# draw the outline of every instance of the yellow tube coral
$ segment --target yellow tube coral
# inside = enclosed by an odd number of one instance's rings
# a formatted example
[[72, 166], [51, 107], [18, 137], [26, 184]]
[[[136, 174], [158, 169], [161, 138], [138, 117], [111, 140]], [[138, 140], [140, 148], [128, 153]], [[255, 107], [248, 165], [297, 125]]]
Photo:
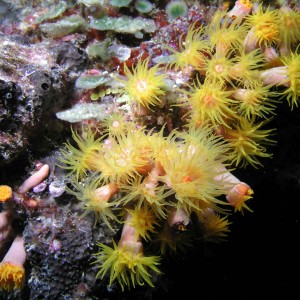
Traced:
[[143, 245], [139, 237], [135, 228], [131, 226], [132, 216], [126, 211], [125, 218], [125, 222], [122, 231], [121, 237], [118, 246], [113, 240], [113, 248], [110, 247], [101, 243], [97, 243], [101, 250], [97, 253], [95, 255], [97, 259], [94, 263], [102, 263], [96, 277], [104, 278], [105, 274], [110, 270], [110, 276], [109, 285], [110, 285], [117, 280], [123, 291], [126, 285], [129, 289], [130, 286], [143, 285], [146, 281], [152, 288], [154, 286], [151, 280], [151, 271], [159, 274], [161, 273], [157, 266], [159, 263], [159, 256], [144, 256], [143, 249]]
[[0, 264], [0, 290], [5, 290], [9, 291], [20, 288], [24, 285], [25, 270], [23, 266], [8, 262], [5, 262]]
[[0, 290], [5, 290], [10, 291], [16, 289], [22, 288], [24, 284], [25, 274], [24, 264], [26, 259], [26, 254], [23, 243], [24, 243], [23, 238], [19, 235], [17, 235], [14, 240], [11, 246], [0, 264]]
[[124, 71], [128, 81], [124, 81], [125, 86], [125, 90], [129, 95], [132, 102], [137, 102], [138, 106], [146, 107], [146, 108], [150, 109], [150, 106], [158, 105], [162, 102], [159, 97], [165, 94], [163, 88], [165, 84], [166, 75], [163, 73], [159, 74], [159, 65], [156, 65], [150, 68], [149, 67], [149, 58], [144, 60], [139, 60], [136, 66], [132, 68], [132, 72], [125, 63], [124, 67]]

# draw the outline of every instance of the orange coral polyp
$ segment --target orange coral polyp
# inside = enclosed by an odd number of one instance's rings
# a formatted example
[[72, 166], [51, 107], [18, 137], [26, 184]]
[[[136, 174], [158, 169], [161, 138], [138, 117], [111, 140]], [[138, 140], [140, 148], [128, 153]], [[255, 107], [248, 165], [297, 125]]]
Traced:
[[11, 199], [13, 194], [12, 191], [11, 187], [7, 185], [0, 185], [0, 202], [6, 202]]
[[274, 129], [260, 129], [267, 122], [262, 122], [255, 124], [255, 117], [249, 120], [241, 116], [237, 124], [232, 124], [232, 128], [225, 128], [225, 132], [224, 137], [228, 141], [231, 154], [231, 158], [232, 162], [236, 167], [240, 165], [241, 167], [245, 167], [249, 164], [256, 168], [260, 165], [261, 167], [262, 163], [259, 161], [259, 157], [262, 158], [272, 157], [272, 154], [266, 153], [266, 145], [274, 145], [275, 141], [269, 138], [269, 136], [274, 134]]
[[115, 183], [110, 183], [94, 190], [94, 200], [96, 203], [100, 201], [108, 202], [119, 190], [119, 188], [117, 184]]
[[203, 226], [203, 232], [204, 230], [203, 238], [207, 241], [218, 243], [223, 241], [226, 240], [227, 236], [230, 231], [228, 226], [232, 223], [228, 221], [228, 216], [221, 217], [220, 214], [217, 213], [212, 209], [210, 207], [199, 212], [197, 215]]
[[131, 286], [142, 285], [146, 282], [149, 286], [154, 287], [154, 285], [151, 280], [151, 275], [150, 271], [160, 274], [161, 273], [157, 266], [159, 263], [159, 256], [143, 256], [143, 246], [140, 241], [125, 240], [121, 240], [117, 246], [113, 240], [113, 248], [112, 248], [101, 243], [97, 243], [102, 249], [96, 254], [97, 260], [93, 263], [102, 263], [100, 269], [97, 274], [96, 278], [100, 277], [102, 279], [109, 270], [110, 274], [109, 286], [116, 281], [119, 283], [123, 292], [126, 285], [129, 289]]
[[0, 264], [0, 290], [4, 290], [11, 291], [17, 289], [22, 288], [24, 284], [25, 274], [25, 270], [23, 266], [9, 262], [4, 262]]

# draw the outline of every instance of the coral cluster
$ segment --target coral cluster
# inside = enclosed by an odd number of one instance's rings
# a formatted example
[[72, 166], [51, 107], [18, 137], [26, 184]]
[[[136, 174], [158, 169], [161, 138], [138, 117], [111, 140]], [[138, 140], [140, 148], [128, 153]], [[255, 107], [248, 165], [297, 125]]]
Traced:
[[[300, 12], [296, 5], [288, 4], [268, 6], [263, 3], [239, 0], [230, 6], [212, 10], [204, 17], [200, 3], [187, 1], [170, 1], [162, 8], [154, 1], [90, 1], [82, 0], [72, 4], [61, 2], [50, 9], [40, 8], [34, 16], [24, 18], [22, 30], [28, 34], [37, 29], [42, 38], [52, 39], [71, 53], [62, 57], [58, 54], [56, 63], [71, 70], [66, 76], [74, 84], [73, 107], [57, 113], [55, 117], [71, 125], [71, 137], [60, 150], [56, 163], [65, 173], [63, 188], [58, 181], [48, 187], [54, 197], [72, 197], [71, 214], [58, 207], [53, 201], [45, 202], [35, 215], [30, 215], [24, 233], [27, 253], [32, 266], [30, 286], [38, 291], [31, 298], [39, 298], [51, 283], [47, 275], [48, 267], [60, 283], [47, 294], [47, 299], [62, 294], [69, 295], [74, 287], [80, 289], [80, 274], [91, 270], [79, 265], [89, 261], [96, 281], [110, 289], [117, 286], [124, 290], [145, 285], [154, 287], [158, 278], [163, 272], [160, 264], [167, 255], [189, 250], [194, 243], [222, 242], [228, 237], [231, 214], [251, 212], [251, 200], [256, 189], [234, 175], [238, 168], [260, 168], [265, 158], [271, 158], [270, 147], [276, 143], [275, 130], [271, 125], [278, 105], [287, 104], [291, 110], [299, 105], [299, 68]], [[17, 191], [23, 195], [33, 188], [39, 189], [46, 173], [40, 172], [41, 176], [30, 177]], [[12, 278], [3, 277], [1, 287], [7, 290], [20, 287], [24, 282], [16, 276]], [[81, 62], [80, 51], [88, 56], [87, 69], [78, 76], [76, 58]], [[0, 186], [0, 202], [12, 198], [12, 189], [4, 184]], [[110, 233], [98, 234], [97, 248], [93, 248], [95, 229], [106, 228]], [[81, 47], [74, 58], [68, 44], [69, 40]], [[63, 278], [57, 270], [64, 267], [69, 275]], [[74, 237], [76, 230], [82, 230], [77, 241]], [[46, 233], [41, 244], [36, 237]], [[10, 222], [6, 222], [3, 231], [9, 228]], [[2, 219], [8, 218], [4, 211]]]
[[[125, 215], [125, 223], [120, 240], [114, 251], [110, 251], [111, 257], [107, 254], [108, 248], [102, 245], [107, 261], [103, 265], [106, 271], [111, 268], [111, 283], [117, 278], [121, 285], [142, 284], [144, 280], [152, 285], [148, 272], [147, 266], [157, 271], [158, 256], [144, 256], [142, 240], [160, 239], [159, 234], [168, 234], [172, 227], [179, 228], [184, 231], [189, 222], [189, 216], [193, 213], [200, 215], [205, 214], [208, 209], [218, 213], [225, 213], [228, 202], [218, 198], [222, 195], [227, 195], [228, 199], [235, 198], [235, 201], [228, 201], [239, 210], [246, 206], [245, 202], [253, 192], [247, 185], [245, 190], [239, 189], [236, 193], [236, 188], [243, 184], [227, 171], [226, 157], [227, 147], [221, 139], [212, 134], [210, 128], [202, 126], [183, 132], [174, 131], [167, 137], [163, 137], [163, 131], [149, 132], [132, 122], [120, 124], [115, 120], [112, 126], [104, 129], [109, 133], [98, 139], [89, 127], [84, 138], [73, 132], [73, 137], [77, 143], [76, 147], [68, 143], [61, 159], [62, 166], [69, 170], [69, 180], [72, 185], [69, 192], [77, 197], [83, 203], [85, 211], [84, 215], [91, 212], [95, 214], [96, 221], [105, 223], [110, 227], [111, 220], [123, 222], [119, 214]], [[211, 228], [215, 233], [217, 238], [227, 230], [226, 221], [223, 221], [224, 228]], [[219, 218], [213, 214], [207, 214], [203, 220], [210, 222], [210, 218]], [[99, 261], [103, 260], [101, 251], [97, 256]], [[103, 276], [106, 272], [102, 269], [99, 273]], [[147, 273], [139, 274], [140, 269]]]
[[[227, 215], [232, 205], [235, 211], [251, 210], [245, 202], [252, 198], [253, 191], [251, 187], [234, 176], [232, 172], [236, 167], [261, 166], [261, 159], [271, 157], [266, 148], [276, 142], [272, 138], [275, 129], [267, 127], [274, 114], [281, 95], [287, 98], [291, 107], [298, 106], [298, 68], [296, 61], [300, 59], [296, 47], [299, 41], [298, 32], [287, 34], [299, 20], [299, 12], [287, 6], [275, 10], [260, 4], [253, 4], [249, 1], [237, 1], [230, 11], [216, 11], [208, 25], [204, 26], [197, 20], [190, 24], [186, 33], [181, 34], [176, 47], [166, 44], [162, 45], [169, 51], [169, 55], [155, 63], [155, 56], [140, 57], [131, 67], [124, 63], [124, 74], [115, 77], [123, 86], [122, 95], [132, 111], [130, 118], [114, 114], [97, 123], [93, 128], [89, 126], [73, 133], [74, 144], [69, 142], [60, 160], [62, 167], [68, 169], [71, 186], [70, 192], [82, 202], [87, 213], [94, 212], [97, 221], [104, 222], [110, 227], [110, 219], [123, 223], [123, 230], [118, 243], [113, 242], [113, 249], [99, 242], [101, 251], [95, 254], [100, 267], [98, 275], [103, 279], [106, 274], [110, 273], [110, 286], [116, 279], [123, 288], [147, 283], [152, 286], [151, 273], [160, 273], [158, 265], [160, 259], [157, 255], [164, 253], [166, 244], [172, 249], [176, 249], [176, 238], [172, 239], [172, 229], [186, 230], [192, 215], [196, 215], [204, 230], [203, 238], [222, 240], [228, 231]], [[146, 116], [157, 112], [167, 106], [177, 107], [182, 115], [182, 122], [178, 129], [147, 127], [141, 121]], [[161, 242], [160, 250], [155, 256], [146, 254], [143, 244], [152, 240]], [[188, 78], [180, 85], [173, 81], [174, 71]], [[287, 13], [291, 18], [291, 28], [286, 28]], [[119, 210], [123, 211], [120, 218]]]

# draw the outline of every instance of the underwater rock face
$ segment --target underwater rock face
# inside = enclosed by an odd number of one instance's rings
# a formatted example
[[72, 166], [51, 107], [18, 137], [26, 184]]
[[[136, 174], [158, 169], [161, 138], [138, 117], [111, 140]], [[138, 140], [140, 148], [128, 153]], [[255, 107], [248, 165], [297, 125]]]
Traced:
[[[21, 226], [24, 227], [23, 233], [24, 243], [28, 260], [27, 268], [28, 272], [28, 290], [24, 289], [19, 299], [37, 300], [40, 299], [48, 300], [57, 299], [85, 299], [91, 291], [97, 290], [104, 294], [107, 293], [105, 285], [100, 285], [95, 279], [97, 268], [92, 262], [91, 257], [96, 251], [96, 241], [101, 240], [108, 243], [113, 236], [113, 232], [105, 226], [96, 227], [94, 218], [92, 214], [84, 216], [79, 204], [73, 196], [69, 196], [62, 190], [59, 195], [53, 189], [53, 185], [64, 187], [65, 173], [57, 167], [56, 169], [54, 158], [57, 153], [51, 153], [53, 154], [45, 159], [50, 166], [50, 176], [34, 188], [30, 194], [32, 198], [37, 199], [38, 203], [34, 209], [27, 209], [25, 213], [26, 217]], [[114, 227], [117, 231], [119, 225], [115, 223]]]
[[[63, 299], [63, 294], [67, 299], [72, 299], [73, 290], [84, 279], [84, 275], [90, 267], [88, 262], [91, 252], [92, 241], [91, 218], [80, 219], [75, 216], [70, 216], [67, 212], [53, 205], [48, 207], [45, 207], [46, 211], [42, 212], [39, 217], [30, 218], [28, 224], [23, 233], [29, 259], [32, 267], [29, 281], [30, 291], [30, 299]], [[57, 225], [53, 229], [53, 221]]]
[[1, 114], [0, 123], [1, 132], [0, 135], [0, 147], [1, 159], [0, 161], [12, 159], [18, 152], [22, 151], [24, 144], [24, 140], [22, 140], [22, 135], [16, 132], [12, 133], [8, 133], [9, 127], [11, 132], [16, 131], [18, 126], [20, 122], [18, 114], [18, 103], [19, 105], [19, 109], [22, 105], [22, 91], [19, 85], [11, 81], [0, 80], [0, 116]]
[[35, 45], [27, 43], [24, 38], [16, 36], [10, 38], [2, 35], [0, 37], [0, 67], [1, 65], [0, 77], [0, 165], [4, 165], [9, 163], [16, 158], [27, 149], [34, 146], [36, 138], [51, 133], [57, 124], [55, 121], [55, 114], [64, 104], [67, 94], [67, 89], [70, 84], [66, 82], [67, 74], [73, 73], [73, 75], [85, 66], [86, 60], [86, 55], [72, 44], [65, 43], [55, 47], [49, 43]]
[[77, 47], [71, 42], [64, 42], [60, 43], [53, 48], [52, 51], [56, 58], [56, 62], [68, 75], [68, 81], [70, 81], [78, 76], [87, 66], [89, 62], [88, 57], [85, 51], [81, 48]]

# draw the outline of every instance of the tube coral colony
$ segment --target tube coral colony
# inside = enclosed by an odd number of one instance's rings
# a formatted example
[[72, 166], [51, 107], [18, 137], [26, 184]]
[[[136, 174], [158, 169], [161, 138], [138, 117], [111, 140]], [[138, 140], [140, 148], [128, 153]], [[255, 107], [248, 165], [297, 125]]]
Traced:
[[[300, 58], [298, 45], [300, 40], [300, 13], [296, 6], [283, 5], [277, 8], [241, 0], [228, 9], [218, 9], [207, 24], [196, 18], [189, 18], [185, 15], [169, 20], [170, 24], [184, 20], [189, 23], [186, 31], [171, 40], [161, 40], [159, 53], [141, 50], [135, 58], [119, 63], [117, 70], [111, 77], [117, 89], [112, 93], [116, 99], [117, 111], [96, 122], [83, 122], [78, 128], [72, 128], [72, 137], [61, 150], [56, 164], [67, 173], [68, 186], [67, 193], [76, 197], [83, 209], [82, 219], [91, 213], [95, 218], [95, 226], [104, 225], [113, 231], [116, 226], [122, 226], [120, 236], [115, 235], [109, 245], [99, 241], [92, 259], [97, 272], [95, 278], [104, 281], [110, 286], [115, 283], [123, 290], [146, 284], [154, 288], [153, 277], [161, 275], [160, 262], [167, 253], [175, 253], [189, 244], [188, 235], [181, 239], [177, 232], [187, 232], [194, 217], [204, 230], [202, 238], [208, 242], [220, 242], [225, 240], [229, 232], [230, 214], [252, 212], [251, 201], [255, 201], [254, 193], [255, 189], [233, 174], [236, 168], [258, 168], [263, 166], [263, 160], [273, 156], [267, 151], [277, 141], [273, 139], [275, 129], [269, 128], [277, 105], [289, 105], [291, 110], [298, 107], [300, 91]], [[13, 253], [16, 247], [24, 251], [22, 237], [17, 235], [1, 264], [0, 288], [8, 290], [22, 287], [24, 283], [24, 269], [25, 253], [20, 259]], [[49, 168], [45, 166], [21, 185], [18, 193], [22, 196], [48, 176]], [[0, 216], [1, 242], [9, 234], [13, 212], [5, 206]], [[15, 200], [16, 194], [4, 183], [0, 188], [0, 200], [5, 203]], [[155, 115], [164, 116], [162, 122], [154, 124], [148, 121]], [[175, 129], [172, 123], [174, 110], [180, 116]], [[149, 244], [158, 245], [157, 250], [150, 252]], [[88, 76], [99, 75], [96, 70], [90, 71]], [[91, 90], [91, 96], [100, 90], [95, 88]]]

